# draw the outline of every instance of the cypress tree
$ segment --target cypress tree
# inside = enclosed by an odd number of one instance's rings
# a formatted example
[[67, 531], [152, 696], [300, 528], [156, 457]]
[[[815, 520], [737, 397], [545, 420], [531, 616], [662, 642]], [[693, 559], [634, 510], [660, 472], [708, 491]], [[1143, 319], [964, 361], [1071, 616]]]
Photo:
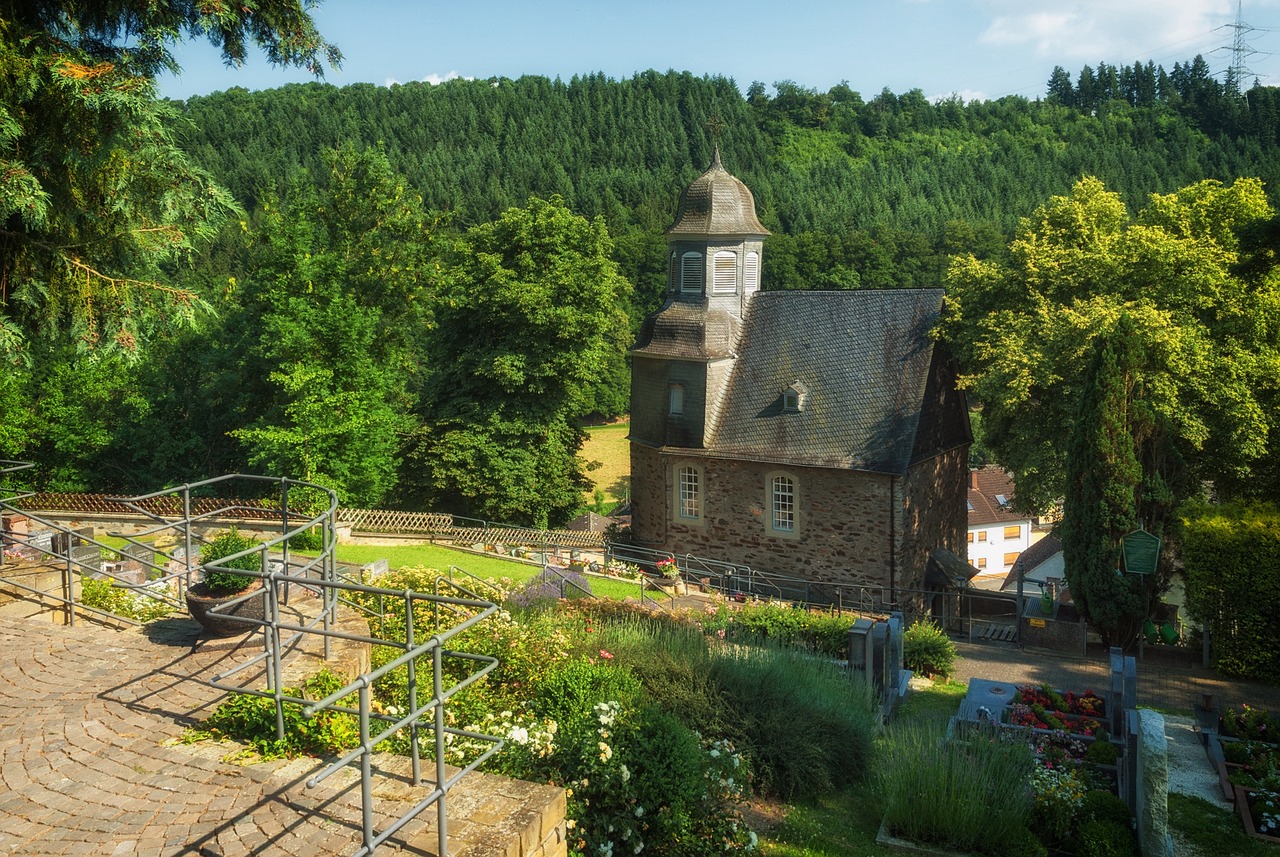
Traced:
[[1134, 377], [1128, 337], [1129, 319], [1123, 315], [1113, 334], [1098, 336], [1069, 446], [1061, 539], [1068, 587], [1081, 614], [1109, 644], [1127, 641], [1143, 617], [1145, 602], [1140, 589], [1119, 570], [1121, 536], [1135, 528], [1137, 495], [1143, 477], [1132, 432]]

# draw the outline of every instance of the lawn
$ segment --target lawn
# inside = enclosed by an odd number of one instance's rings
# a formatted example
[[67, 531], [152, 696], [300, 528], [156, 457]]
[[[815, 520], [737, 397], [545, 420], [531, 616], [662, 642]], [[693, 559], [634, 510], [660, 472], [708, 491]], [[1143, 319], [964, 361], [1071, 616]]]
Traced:
[[587, 473], [593, 482], [593, 490], [586, 492], [589, 503], [592, 499], [594, 490], [603, 490], [607, 500], [616, 503], [630, 498], [630, 466], [628, 434], [630, 421], [586, 428], [589, 437], [582, 451], [582, 457], [589, 462], [600, 462], [600, 467]]
[[[520, 583], [535, 577], [541, 570], [538, 566], [502, 558], [431, 544], [421, 544], [386, 546], [340, 544], [336, 550], [339, 562], [362, 565], [386, 558], [392, 569], [421, 566], [445, 571], [454, 566], [476, 576], [497, 581], [504, 577]], [[639, 598], [640, 582], [591, 576], [589, 580], [593, 594], [612, 599]], [[669, 598], [660, 591], [649, 590], [647, 596], [661, 602]]]

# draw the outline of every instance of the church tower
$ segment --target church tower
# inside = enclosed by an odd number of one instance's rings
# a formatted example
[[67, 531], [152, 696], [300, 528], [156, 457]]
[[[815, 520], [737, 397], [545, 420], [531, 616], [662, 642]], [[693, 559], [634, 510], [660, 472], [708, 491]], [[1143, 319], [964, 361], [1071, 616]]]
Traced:
[[645, 320], [633, 352], [631, 434], [634, 460], [636, 446], [705, 448], [737, 354], [742, 327], [751, 298], [759, 290], [763, 239], [770, 234], [757, 219], [753, 195], [743, 183], [723, 168], [717, 147], [711, 165], [683, 191], [674, 224], [668, 229], [668, 276], [664, 306]]

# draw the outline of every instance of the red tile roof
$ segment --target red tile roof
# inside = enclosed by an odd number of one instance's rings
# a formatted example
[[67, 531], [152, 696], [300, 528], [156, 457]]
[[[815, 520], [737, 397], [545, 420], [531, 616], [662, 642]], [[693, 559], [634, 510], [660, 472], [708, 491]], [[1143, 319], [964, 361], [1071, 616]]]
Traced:
[[[1014, 485], [1008, 473], [996, 466], [988, 466], [970, 471], [970, 481], [967, 497], [969, 505], [968, 522], [969, 527], [991, 524], [1029, 520], [1028, 516], [1015, 513], [1007, 508], [1007, 503], [1012, 501], [1014, 494]], [[1004, 497], [1006, 505], [1000, 504], [999, 497]]]

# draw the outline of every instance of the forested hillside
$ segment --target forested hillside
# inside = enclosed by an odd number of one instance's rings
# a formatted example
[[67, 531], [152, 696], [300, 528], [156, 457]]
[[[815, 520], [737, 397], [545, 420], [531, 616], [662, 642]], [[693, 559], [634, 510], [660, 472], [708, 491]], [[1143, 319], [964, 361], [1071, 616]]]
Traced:
[[710, 162], [712, 141], [707, 124], [715, 114], [725, 125], [720, 141], [725, 164], [754, 191], [762, 222], [776, 234], [765, 255], [766, 288], [938, 286], [949, 252], [995, 249], [1019, 222], [1053, 194], [1065, 193], [1083, 174], [1098, 177], [1135, 210], [1154, 192], [1167, 192], [1204, 178], [1259, 177], [1273, 193], [1280, 185], [1280, 93], [1257, 86], [1243, 97], [1214, 79], [1199, 57], [1168, 72], [1152, 65], [1085, 67], [1075, 82], [1061, 69], [1054, 70], [1045, 99], [930, 103], [920, 91], [864, 97], [842, 85], [823, 94], [783, 81], [772, 98], [756, 83], [744, 98], [731, 80], [647, 71], [622, 81], [591, 74], [566, 82], [538, 77], [340, 88], [314, 83], [254, 93], [234, 90], [184, 102], [182, 111], [193, 123], [183, 137], [187, 150], [251, 208], [261, 189], [318, 168], [321, 152], [335, 145], [379, 146], [429, 210], [446, 213], [456, 226], [483, 222], [533, 196], [561, 195], [569, 208], [589, 218], [602, 215], [618, 245], [617, 257], [651, 302], [654, 268], [661, 269], [661, 244], [652, 240], [672, 220], [678, 191]]
[[764, 251], [764, 288], [940, 287], [953, 254], [1001, 264], [1019, 221], [1092, 175], [1134, 212], [1154, 193], [1169, 193], [1205, 179], [1261, 178], [1273, 200], [1280, 183], [1280, 90], [1254, 86], [1245, 97], [1196, 60], [1165, 70], [1149, 65], [1086, 68], [1075, 78], [1055, 69], [1044, 99], [930, 103], [920, 91], [864, 97], [842, 84], [823, 94], [783, 81], [771, 97], [760, 83], [741, 94], [732, 80], [648, 71], [620, 81], [593, 74], [565, 82], [537, 77], [392, 86], [306, 84], [253, 93], [237, 89], [176, 104], [166, 124], [193, 162], [241, 203], [189, 264], [166, 263], [162, 273], [192, 321], [180, 330], [163, 311], [149, 313], [138, 337], [101, 347], [71, 326], [14, 323], [6, 353], [14, 370], [0, 378], [0, 457], [38, 461], [44, 488], [141, 491], [237, 469], [281, 473], [333, 483], [348, 504], [436, 507], [515, 522], [558, 523], [574, 512], [586, 484], [581, 449], [583, 419], [625, 411], [629, 384], [625, 353], [639, 320], [660, 303], [665, 265], [663, 231], [672, 220], [681, 188], [707, 166], [717, 138], [725, 165], [754, 191], [762, 221], [773, 233]]

